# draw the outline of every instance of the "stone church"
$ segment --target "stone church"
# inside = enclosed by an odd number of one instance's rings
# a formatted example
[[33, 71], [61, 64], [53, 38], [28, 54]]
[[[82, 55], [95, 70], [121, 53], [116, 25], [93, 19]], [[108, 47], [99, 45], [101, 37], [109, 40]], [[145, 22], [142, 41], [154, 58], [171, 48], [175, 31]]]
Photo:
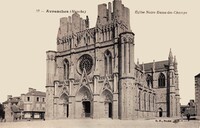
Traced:
[[98, 5], [98, 14], [96, 24], [96, 26], [92, 28], [89, 27], [89, 19], [87, 15], [85, 19], [82, 19], [78, 13], [75, 13], [71, 16], [61, 18], [57, 38], [57, 51], [47, 51], [47, 70], [46, 93], [46, 104], [45, 119], [72, 118], [107, 118], [128, 120], [140, 118], [163, 117], [170, 117], [179, 116], [180, 103], [177, 63], [176, 58], [172, 56], [171, 49], [167, 60], [142, 64], [138, 62], [135, 63], [134, 52], [135, 47], [134, 36], [135, 36], [130, 27], [130, 12], [128, 8], [123, 5], [121, 0], [115, 0], [111, 3]]

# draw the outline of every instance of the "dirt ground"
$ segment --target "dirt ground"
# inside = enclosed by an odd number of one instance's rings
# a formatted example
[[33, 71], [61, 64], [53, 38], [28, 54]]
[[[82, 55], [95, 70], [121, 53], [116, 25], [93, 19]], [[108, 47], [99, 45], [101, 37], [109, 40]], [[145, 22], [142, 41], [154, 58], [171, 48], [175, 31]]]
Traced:
[[198, 120], [193, 120], [189, 121], [185, 120], [177, 122], [172, 122], [175, 120], [171, 119], [161, 119], [141, 120], [121, 120], [103, 119], [61, 119], [57, 120], [50, 120], [43, 121], [41, 120], [37, 121], [33, 121], [13, 122], [1, 122], [0, 124], [0, 128], [200, 128], [200, 121]]

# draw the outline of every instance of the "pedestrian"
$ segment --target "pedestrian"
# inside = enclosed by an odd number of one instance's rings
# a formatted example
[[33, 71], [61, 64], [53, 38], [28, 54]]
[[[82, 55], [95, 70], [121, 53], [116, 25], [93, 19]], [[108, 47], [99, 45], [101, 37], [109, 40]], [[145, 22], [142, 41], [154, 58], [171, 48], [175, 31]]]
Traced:
[[187, 117], [188, 122], [190, 119], [190, 114], [188, 112]]
[[181, 112], [181, 121], [183, 121], [183, 118], [184, 114], [185, 113]]

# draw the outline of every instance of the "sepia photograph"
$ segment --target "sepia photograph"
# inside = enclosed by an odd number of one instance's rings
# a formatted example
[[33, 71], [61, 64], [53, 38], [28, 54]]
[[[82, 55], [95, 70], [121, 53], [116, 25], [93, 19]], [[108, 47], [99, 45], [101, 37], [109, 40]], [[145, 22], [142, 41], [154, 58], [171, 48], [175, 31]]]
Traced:
[[0, 54], [1, 62], [0, 69], [1, 73], [0, 106], [0, 128], [87, 128], [103, 128], [108, 127], [125, 128], [144, 128], [148, 127], [153, 128], [200, 128], [200, 61], [198, 56], [200, 44], [200, 40], [199, 36], [200, 30], [199, 6], [200, 2], [196, 0], [192, 1], [170, 0], [166, 1], [154, 0], [149, 1], [143, 0], [88, 0], [84, 1], [72, 0], [44, 1], [36, 0], [32, 1], [21, 0], [17, 1], [3, 1], [0, 7], [1, 20], [0, 25], [0, 43], [1, 41]]

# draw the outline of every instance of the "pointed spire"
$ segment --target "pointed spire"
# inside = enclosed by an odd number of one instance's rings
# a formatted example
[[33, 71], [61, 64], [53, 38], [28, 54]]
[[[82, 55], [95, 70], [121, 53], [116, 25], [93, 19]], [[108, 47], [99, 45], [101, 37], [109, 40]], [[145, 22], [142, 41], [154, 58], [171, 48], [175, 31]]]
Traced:
[[169, 58], [173, 58], [172, 51], [170, 47]]
[[137, 66], [139, 66], [139, 58], [137, 58]]
[[176, 56], [174, 56], [174, 64], [177, 64]]
[[108, 5], [108, 21], [111, 22], [112, 20], [112, 9], [111, 2], [109, 2]]
[[98, 26], [100, 25], [100, 17], [99, 16], [97, 17], [96, 26]]
[[169, 58], [168, 56], [169, 64], [169, 65], [173, 65], [173, 57], [172, 52], [170, 47]]
[[142, 72], [145, 73], [144, 63], [142, 63]]
[[174, 69], [177, 73], [178, 71], [177, 66], [178, 64], [176, 58], [176, 56], [174, 56]]
[[152, 71], [155, 72], [155, 60], [153, 60], [153, 62]]

